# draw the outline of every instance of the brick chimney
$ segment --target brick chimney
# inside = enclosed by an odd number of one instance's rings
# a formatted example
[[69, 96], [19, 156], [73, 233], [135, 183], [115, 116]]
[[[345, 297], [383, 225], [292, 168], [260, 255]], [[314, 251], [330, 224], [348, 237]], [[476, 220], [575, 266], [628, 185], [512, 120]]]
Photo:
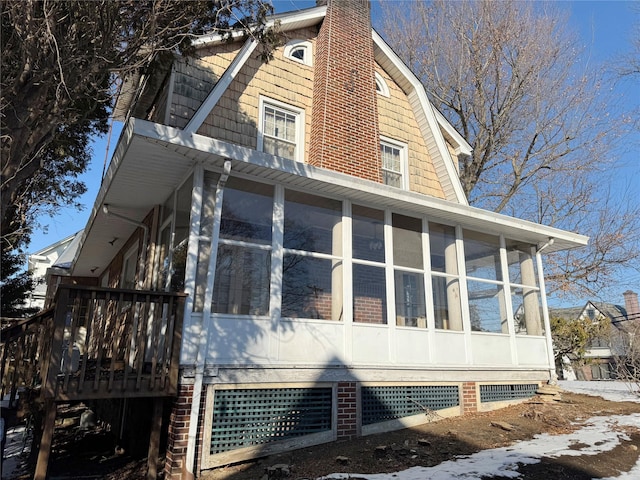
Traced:
[[327, 15], [321, 26], [316, 43], [313, 102], [309, 157], [310, 164], [382, 183], [381, 174], [380, 145], [374, 71], [374, 63], [369, 0], [327, 0]]
[[640, 308], [638, 300], [638, 294], [630, 290], [623, 292], [625, 303], [625, 308], [627, 312], [627, 315], [630, 320], [640, 320]]

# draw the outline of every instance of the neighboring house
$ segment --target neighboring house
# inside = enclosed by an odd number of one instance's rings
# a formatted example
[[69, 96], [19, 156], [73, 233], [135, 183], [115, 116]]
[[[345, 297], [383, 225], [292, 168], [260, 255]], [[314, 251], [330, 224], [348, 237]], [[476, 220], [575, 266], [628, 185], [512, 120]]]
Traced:
[[[418, 79], [371, 27], [369, 2], [330, 0], [328, 5], [275, 16], [287, 41], [267, 64], [261, 60], [255, 41], [236, 37], [231, 42], [215, 35], [195, 39], [196, 58], [177, 58], [169, 71], [127, 80], [114, 112], [126, 122], [70, 271], [72, 282], [88, 285], [85, 304], [76, 287], [60, 287], [72, 318], [57, 337], [67, 352], [97, 352], [95, 363], [67, 361], [63, 381], [49, 374], [54, 400], [153, 395], [154, 380], [143, 380], [168, 358], [172, 340], [180, 340], [179, 370], [169, 369], [166, 404], [169, 408], [166, 478], [190, 478], [201, 470], [281, 450], [428, 422], [432, 409], [443, 416], [488, 409], [533, 394], [540, 384], [556, 379], [542, 271], [542, 254], [586, 245], [584, 236], [468, 206], [457, 173], [457, 158], [470, 154], [470, 146], [431, 105]], [[149, 291], [186, 291], [183, 328], [179, 316], [167, 316], [172, 300], [157, 309]], [[120, 330], [103, 330], [107, 316], [125, 322]], [[112, 357], [104, 376], [85, 373]], [[128, 390], [130, 376], [137, 378], [136, 391]], [[92, 387], [75, 378], [86, 374]], [[176, 327], [175, 337], [162, 336]], [[117, 296], [118, 308], [107, 306]]]
[[589, 301], [582, 307], [576, 307], [549, 309], [550, 316], [564, 318], [568, 320], [583, 320], [587, 319], [594, 322], [599, 322], [603, 320], [610, 322], [611, 327], [601, 336], [591, 339], [585, 354], [586, 364], [578, 365], [572, 362], [564, 378], [572, 378], [572, 374], [578, 380], [602, 380], [616, 378], [616, 361], [625, 355], [623, 347], [626, 343], [623, 339], [634, 330], [635, 326], [640, 320], [640, 312], [637, 293], [628, 290], [624, 294], [625, 306], [602, 302]]
[[45, 306], [47, 289], [47, 277], [48, 269], [52, 267], [63, 269], [69, 269], [76, 252], [81, 236], [82, 230], [75, 234], [33, 253], [29, 254], [27, 260], [27, 269], [31, 271], [36, 284], [34, 289], [28, 298], [26, 304], [27, 307], [36, 307], [41, 309]]

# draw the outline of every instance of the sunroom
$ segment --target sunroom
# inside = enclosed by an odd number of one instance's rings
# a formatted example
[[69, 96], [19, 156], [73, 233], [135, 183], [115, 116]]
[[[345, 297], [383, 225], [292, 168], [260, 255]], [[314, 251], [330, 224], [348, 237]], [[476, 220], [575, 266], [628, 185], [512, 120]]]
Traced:
[[[521, 366], [552, 369], [541, 253], [581, 246], [588, 240], [583, 236], [330, 171], [140, 120], [130, 120], [96, 206], [104, 204], [127, 214], [129, 222], [105, 221], [103, 208], [96, 208], [75, 266], [75, 276], [92, 269], [102, 254], [106, 266], [109, 259], [100, 249], [89, 259], [90, 248], [117, 236], [125, 238], [154, 206], [163, 204], [159, 229], [155, 286], [188, 292], [181, 364], [194, 364], [201, 340], [206, 347], [206, 364], [321, 364], [337, 357], [345, 365]], [[135, 173], [146, 169], [155, 173], [150, 179]]]

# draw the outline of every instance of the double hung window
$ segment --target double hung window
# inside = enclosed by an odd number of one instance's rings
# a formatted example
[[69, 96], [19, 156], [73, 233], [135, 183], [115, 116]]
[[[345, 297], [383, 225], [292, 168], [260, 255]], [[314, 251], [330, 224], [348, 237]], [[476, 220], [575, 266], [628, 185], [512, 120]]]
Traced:
[[273, 155], [293, 160], [303, 161], [303, 127], [304, 123], [303, 116], [303, 111], [274, 100], [269, 100], [261, 98], [261, 113], [259, 129], [258, 149]]
[[392, 186], [400, 188], [406, 188], [406, 160], [407, 156], [406, 151], [406, 146], [383, 138], [380, 144], [381, 157], [382, 161], [382, 175], [383, 183]]

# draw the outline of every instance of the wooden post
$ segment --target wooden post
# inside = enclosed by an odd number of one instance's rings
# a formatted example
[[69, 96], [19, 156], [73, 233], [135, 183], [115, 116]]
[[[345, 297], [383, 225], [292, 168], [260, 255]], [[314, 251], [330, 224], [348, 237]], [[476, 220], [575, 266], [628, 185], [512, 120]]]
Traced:
[[147, 480], [157, 480], [157, 465], [159, 454], [159, 449], [163, 410], [163, 397], [155, 397], [154, 402], [153, 415], [151, 421], [151, 429], [148, 454], [148, 465]]
[[34, 480], [45, 480], [47, 475], [48, 463], [52, 445], [56, 414], [56, 405], [53, 399], [45, 399], [45, 414], [42, 437], [41, 439], [34, 478]]

